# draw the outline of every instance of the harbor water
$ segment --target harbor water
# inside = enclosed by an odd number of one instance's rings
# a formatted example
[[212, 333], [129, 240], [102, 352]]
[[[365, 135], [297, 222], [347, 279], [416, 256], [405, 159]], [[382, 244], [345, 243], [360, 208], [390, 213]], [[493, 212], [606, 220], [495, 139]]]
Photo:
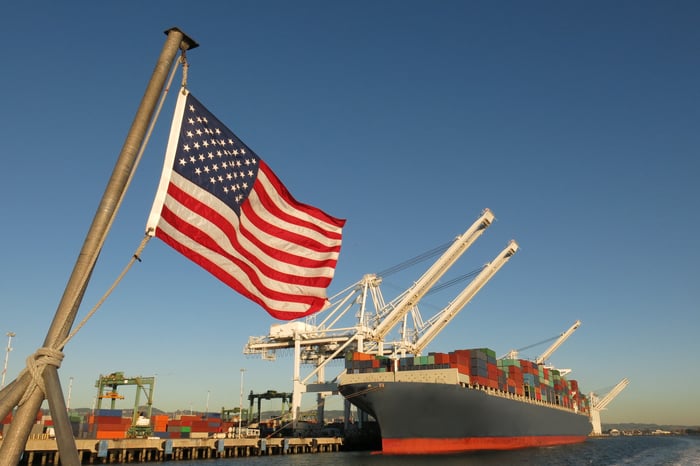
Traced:
[[268, 456], [172, 462], [180, 466], [330, 466], [416, 466], [428, 464], [442, 466], [497, 466], [520, 465], [575, 466], [582, 465], [605, 466], [627, 465], [642, 466], [700, 466], [700, 436], [622, 436], [612, 437], [592, 438], [581, 444], [500, 452], [485, 452], [451, 455], [429, 456], [391, 456], [373, 452], [347, 452]]

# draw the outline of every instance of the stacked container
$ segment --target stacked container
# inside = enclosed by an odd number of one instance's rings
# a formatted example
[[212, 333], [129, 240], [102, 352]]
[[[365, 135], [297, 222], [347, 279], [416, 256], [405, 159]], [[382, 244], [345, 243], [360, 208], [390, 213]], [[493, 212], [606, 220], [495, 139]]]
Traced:
[[[449, 353], [430, 353], [426, 356], [410, 356], [400, 358], [397, 362], [397, 370], [404, 371], [455, 368], [462, 374], [467, 375], [472, 385], [489, 388], [515, 395], [572, 409], [576, 408], [579, 412], [589, 412], [589, 399], [580, 393], [576, 380], [567, 381], [558, 370], [547, 368], [532, 361], [521, 359], [497, 359], [494, 351], [488, 348], [458, 349]], [[382, 372], [394, 370], [394, 360], [387, 357], [353, 351], [346, 356], [346, 368], [349, 373]]]
[[130, 427], [132, 422], [131, 418], [126, 418], [122, 417], [122, 411], [117, 409], [102, 409], [95, 411], [94, 415], [89, 416], [88, 421], [88, 430], [91, 434], [90, 436], [97, 439], [119, 439], [126, 438], [127, 431]]

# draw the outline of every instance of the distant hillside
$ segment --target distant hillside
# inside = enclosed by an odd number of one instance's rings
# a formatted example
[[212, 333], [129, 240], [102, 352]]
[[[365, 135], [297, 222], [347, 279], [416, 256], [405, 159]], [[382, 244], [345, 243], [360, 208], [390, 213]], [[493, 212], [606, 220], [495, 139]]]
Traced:
[[603, 432], [613, 429], [617, 429], [621, 431], [640, 431], [645, 432], [649, 431], [662, 430], [674, 432], [677, 431], [700, 431], [700, 426], [669, 425], [663, 424], [637, 423], [621, 423], [617, 424], [602, 424], [602, 428]]

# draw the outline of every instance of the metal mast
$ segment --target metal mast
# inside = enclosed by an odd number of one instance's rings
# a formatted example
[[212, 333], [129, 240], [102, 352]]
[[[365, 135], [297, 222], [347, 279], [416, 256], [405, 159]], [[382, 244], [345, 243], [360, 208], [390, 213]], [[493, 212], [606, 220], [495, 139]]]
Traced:
[[43, 347], [37, 354], [44, 359], [43, 377], [46, 387], [46, 394], [30, 385], [31, 376], [28, 372], [0, 392], [0, 418], [6, 416], [19, 402], [26, 391], [30, 391], [28, 398], [17, 410], [9, 430], [0, 447], [0, 466], [13, 466], [18, 464], [30, 432], [31, 425], [45, 397], [48, 399], [55, 427], [61, 460], [67, 464], [80, 464], [60, 384], [57, 366], [46, 362], [49, 358], [44, 354], [52, 354], [63, 349], [60, 345], [69, 334], [97, 259], [113, 222], [133, 171], [137, 157], [156, 107], [158, 98], [162, 91], [169, 71], [174, 63], [178, 50], [192, 49], [198, 45], [177, 28], [166, 30], [167, 38], [110, 178], [78, 257], [44, 342]]

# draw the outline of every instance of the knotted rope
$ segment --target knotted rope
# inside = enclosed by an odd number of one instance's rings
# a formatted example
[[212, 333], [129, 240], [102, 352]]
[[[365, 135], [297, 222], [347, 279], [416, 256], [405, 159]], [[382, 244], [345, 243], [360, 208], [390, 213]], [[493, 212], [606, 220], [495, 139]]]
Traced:
[[61, 351], [47, 347], [42, 347], [26, 359], [27, 366], [22, 372], [28, 371], [31, 376], [31, 381], [27, 389], [18, 404], [19, 407], [31, 396], [36, 388], [39, 388], [45, 395], [46, 391], [43, 375], [44, 368], [48, 365], [52, 365], [58, 368], [61, 365], [64, 355]]

